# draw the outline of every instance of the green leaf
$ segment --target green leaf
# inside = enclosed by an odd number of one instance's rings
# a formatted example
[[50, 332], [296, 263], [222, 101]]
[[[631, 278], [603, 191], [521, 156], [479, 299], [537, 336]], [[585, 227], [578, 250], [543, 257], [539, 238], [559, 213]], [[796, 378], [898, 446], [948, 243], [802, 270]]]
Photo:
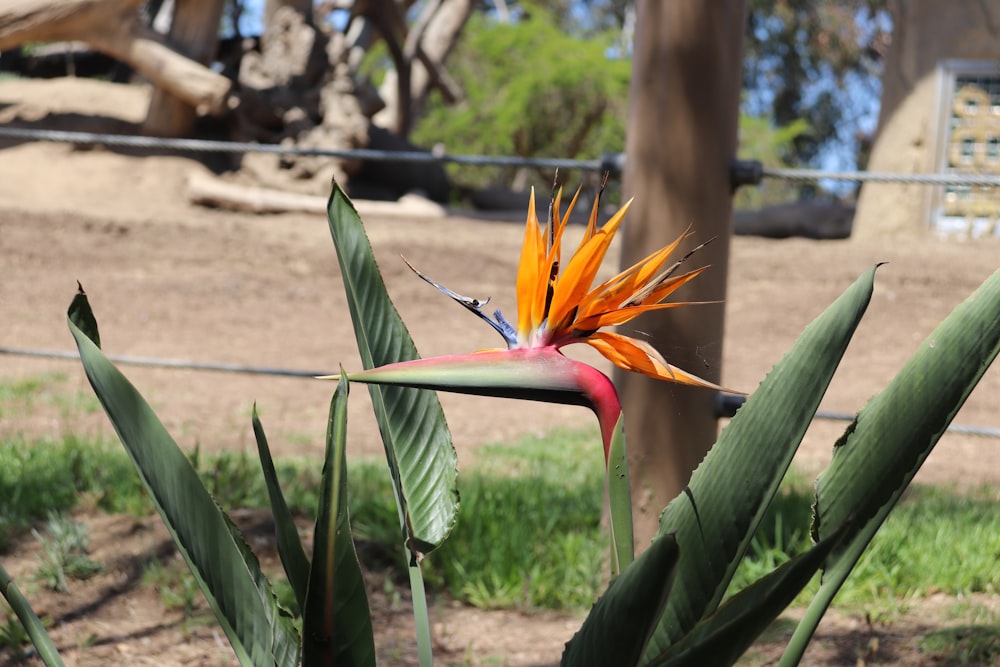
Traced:
[[783, 664], [792, 664], [800, 656], [820, 619], [862, 553], [1000, 349], [1000, 271], [996, 272], [932, 332], [889, 385], [863, 408], [835, 446], [832, 462], [817, 480], [817, 502], [813, 530], [816, 535], [825, 536], [850, 520], [855, 531], [829, 559], [824, 574], [824, 581], [790, 642]]
[[77, 294], [72, 301], [69, 310], [69, 317], [90, 340], [99, 348], [101, 347], [100, 337], [96, 320], [89, 305], [85, 292], [81, 284], [78, 281], [78, 290]]
[[303, 615], [303, 665], [343, 665], [351, 667], [375, 667], [375, 655], [372, 624], [364, 582], [354, 545], [350, 525], [347, 491], [346, 442], [348, 381], [342, 376], [331, 403], [319, 509], [315, 527], [313, 555]]
[[661, 613], [672, 585], [679, 554], [677, 544], [672, 535], [664, 535], [655, 539], [647, 550], [616, 578], [597, 602], [579, 630], [567, 644], [560, 664], [567, 667], [619, 665], [626, 667], [636, 665]]
[[284, 569], [300, 611], [304, 608], [310, 565], [297, 530], [295, 522], [282, 493], [265, 434], [255, 404], [252, 413], [252, 423], [271, 508], [275, 523], [276, 545]]
[[287, 615], [280, 609], [255, 557], [233, 524], [215, 503], [188, 460], [134, 386], [116, 369], [80, 327], [86, 327], [96, 336], [96, 321], [83, 292], [74, 299], [69, 312], [69, 328], [76, 341], [87, 377], [138, 472], [143, 483], [228, 638], [241, 665], [297, 665], [299, 656], [299, 639]]
[[872, 291], [875, 267], [866, 272], [804, 331], [789, 352], [776, 365], [721, 434], [718, 441], [695, 472], [687, 489], [667, 506], [660, 519], [661, 533], [675, 532], [681, 552], [676, 584], [646, 655], [650, 660], [684, 637], [703, 618], [716, 609], [767, 508], [776, 491], [838, 365], [850, 339], [869, 302]]
[[760, 635], [787, 607], [809, 582], [822, 565], [825, 558], [842, 541], [843, 530], [795, 557], [728, 600], [714, 613], [703, 620], [687, 635], [650, 664], [659, 667], [684, 667], [688, 665], [731, 665], [756, 641]]
[[64, 664], [42, 623], [16, 584], [4, 568], [0, 564], [0, 591], [12, 609], [34, 645], [39, 657], [45, 665], [52, 667], [62, 667]]
[[418, 666], [423, 667], [433, 667], [432, 637], [431, 633], [429, 611], [420, 561], [410, 563], [408, 568], [418, 652]]
[[621, 415], [615, 426], [610, 446], [608, 463], [606, 472], [609, 503], [610, 529], [612, 544], [612, 576], [616, 576], [634, 561], [634, 539], [630, 481], [629, 476], [623, 418]]
[[[441, 544], [454, 525], [459, 502], [456, 484], [457, 458], [439, 401], [433, 392], [402, 387], [369, 385], [369, 390], [384, 444], [407, 546], [413, 560], [421, 553], [427, 553]], [[361, 359], [366, 369], [418, 357], [415, 346], [388, 295], [368, 239], [356, 210], [341, 189], [335, 183], [329, 204], [329, 225], [336, 248]]]

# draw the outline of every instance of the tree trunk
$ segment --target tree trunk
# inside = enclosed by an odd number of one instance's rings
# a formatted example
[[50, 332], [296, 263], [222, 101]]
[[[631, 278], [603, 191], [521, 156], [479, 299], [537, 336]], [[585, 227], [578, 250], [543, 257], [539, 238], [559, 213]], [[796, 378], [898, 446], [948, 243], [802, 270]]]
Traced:
[[221, 114], [228, 109], [231, 85], [229, 80], [172, 49], [161, 36], [146, 28], [139, 19], [138, 9], [143, 0], [13, 0], [0, 7], [0, 50], [11, 49], [30, 42], [83, 41], [100, 51], [128, 64], [148, 78], [157, 86], [167, 90], [203, 113]]
[[[380, 92], [387, 106], [372, 118], [375, 124], [405, 136], [406, 132], [420, 112], [431, 90], [438, 87], [446, 101], [454, 102], [461, 97], [462, 92], [458, 84], [451, 79], [444, 68], [444, 63], [456, 44], [460, 34], [472, 11], [472, 0], [439, 0], [427, 4], [417, 22], [405, 37], [405, 43], [398, 54], [402, 69], [408, 77], [408, 90], [399, 89], [405, 83], [398, 77], [388, 77]], [[385, 20], [377, 26], [387, 42]]]
[[[169, 34], [171, 43], [182, 50], [193, 60], [203, 65], [209, 65], [216, 52], [220, 23], [226, 0], [177, 0]], [[153, 93], [143, 128], [145, 134], [170, 137], [182, 137], [191, 134], [197, 119], [196, 110], [184, 100], [161, 88], [156, 88]]]
[[[697, 265], [710, 264], [711, 269], [683, 289], [682, 301], [721, 301], [725, 298], [732, 208], [729, 164], [735, 154], [740, 91], [745, 4], [744, 0], [721, 0], [709, 4], [700, 0], [641, 0], [638, 4], [626, 150], [625, 189], [636, 198], [624, 231], [623, 267], [670, 243], [692, 226], [696, 242], [717, 238], [696, 256]], [[637, 548], [644, 549], [658, 529], [658, 517], [665, 505], [683, 490], [691, 473], [717, 438], [716, 392], [655, 381], [634, 373], [615, 373], [626, 417]], [[714, 382], [720, 380], [724, 315], [724, 305], [714, 303], [645, 314], [635, 328], [649, 334], [652, 342], [673, 364]]]

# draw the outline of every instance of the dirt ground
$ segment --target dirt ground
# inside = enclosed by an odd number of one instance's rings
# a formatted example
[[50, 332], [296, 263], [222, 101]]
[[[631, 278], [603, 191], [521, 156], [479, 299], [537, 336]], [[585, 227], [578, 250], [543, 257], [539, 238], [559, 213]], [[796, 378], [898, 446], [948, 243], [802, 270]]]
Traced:
[[[262, 217], [195, 207], [185, 201], [185, 179], [206, 167], [186, 157], [0, 139], [0, 347], [72, 351], [64, 314], [80, 280], [90, 296], [108, 354], [329, 372], [359, 364], [332, 243], [323, 215], [285, 214]], [[828, 242], [737, 237], [733, 240], [725, 338], [704, 343], [724, 346], [723, 384], [750, 393], [808, 322], [874, 262], [884, 261], [871, 305], [821, 409], [853, 413], [886, 384], [937, 323], [1000, 265], [1000, 241], [887, 237]], [[389, 216], [365, 221], [390, 292], [423, 356], [496, 347], [495, 334], [410, 273], [398, 255], [462, 294], [486, 296], [512, 314], [514, 270], [522, 232], [520, 213], [500, 222], [455, 214], [437, 220]], [[131, 555], [161, 548], [166, 536], [156, 523], [94, 515], [84, 517], [94, 535], [95, 557], [108, 564], [108, 574], [74, 588], [73, 596], [46, 596], [43, 609], [57, 621], [53, 634], [71, 664], [230, 664], [231, 654], [214, 626], [183, 623], [177, 613], [164, 611], [154, 592], [136, 585]], [[183, 447], [240, 450], [254, 447], [248, 411], [255, 400], [277, 455], [319, 456], [332, 386], [318, 381], [247, 374], [123, 367]], [[543, 665], [557, 662], [563, 644], [580, 624], [577, 616], [481, 611], [442, 601], [434, 611], [438, 655], [445, 664]], [[143, 118], [145, 90], [73, 80], [50, 82], [0, 81], [0, 124], [89, 130], [111, 120], [125, 130]], [[807, 656], [807, 664], [942, 664], [915, 652], [916, 640], [944, 618], [944, 602], [929, 600], [894, 615], [890, 626], [849, 613], [832, 613]], [[441, 396], [462, 466], [474, 459], [478, 445], [587, 420], [579, 408], [451, 396]], [[965, 487], [1000, 483], [1000, 443], [994, 439], [947, 433], [920, 473], [916, 481]], [[2, 434], [111, 433], [103, 414], [43, 405], [0, 424]], [[90, 392], [78, 362], [4, 354], [0, 356], [0, 383], [41, 376], [59, 378], [65, 393]], [[406, 614], [385, 599], [384, 587], [372, 586], [385, 664], [407, 664], [414, 658]], [[993, 367], [967, 402], [955, 423], [999, 428], [1000, 368]], [[364, 391], [351, 394], [349, 456], [380, 456], [381, 446]], [[845, 423], [816, 421], [795, 463], [809, 473], [821, 469]], [[35, 546], [30, 541], [3, 562], [16, 576], [33, 568]], [[670, 358], [670, 342], [657, 345]]]

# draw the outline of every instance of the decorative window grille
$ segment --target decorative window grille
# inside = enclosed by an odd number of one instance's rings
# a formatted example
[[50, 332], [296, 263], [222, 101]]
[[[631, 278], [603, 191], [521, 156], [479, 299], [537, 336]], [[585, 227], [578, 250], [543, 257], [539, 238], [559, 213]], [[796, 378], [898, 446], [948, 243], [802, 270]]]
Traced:
[[[938, 173], [961, 175], [1000, 175], [1000, 60], [979, 61], [951, 60], [941, 64], [939, 104], [939, 136], [936, 166]], [[947, 234], [961, 233], [971, 237], [1000, 234], [1000, 191], [996, 187], [962, 186], [941, 186], [933, 199], [931, 224], [937, 231]]]

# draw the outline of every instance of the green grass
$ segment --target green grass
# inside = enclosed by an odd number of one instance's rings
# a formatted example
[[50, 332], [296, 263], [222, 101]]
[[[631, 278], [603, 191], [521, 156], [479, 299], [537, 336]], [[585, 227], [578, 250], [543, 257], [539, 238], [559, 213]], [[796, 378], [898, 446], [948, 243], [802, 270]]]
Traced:
[[10, 414], [17, 415], [31, 413], [45, 407], [56, 408], [63, 419], [76, 415], [95, 413], [101, 409], [100, 403], [93, 393], [84, 391], [71, 385], [67, 375], [63, 373], [46, 373], [4, 382], [0, 382], [0, 419]]
[[33, 524], [54, 513], [68, 512], [86, 498], [103, 511], [147, 513], [150, 507], [143, 497], [141, 485], [121, 447], [108, 442], [95, 442], [70, 435], [57, 440], [51, 439], [28, 441], [18, 435], [0, 443], [0, 552], [6, 548], [12, 538], [22, 533]]
[[[837, 597], [836, 605], [890, 607], [907, 599], [942, 592], [951, 595], [1000, 592], [1000, 490], [988, 487], [959, 491], [943, 488], [917, 485], [910, 488], [876, 535]], [[731, 590], [737, 590], [804, 550], [809, 544], [806, 529], [811, 512], [812, 483], [794, 473], [783, 487], [781, 494], [767, 514], [751, 547], [749, 556], [737, 571]], [[815, 581], [800, 597], [800, 601], [809, 600], [819, 583]]]
[[[554, 608], [588, 609], [605, 582], [607, 540], [600, 526], [603, 495], [602, 457], [596, 432], [557, 431], [546, 436], [480, 448], [477, 462], [458, 475], [463, 507], [451, 539], [423, 562], [430, 587], [483, 607]], [[890, 517], [838, 597], [837, 605], [890, 607], [912, 597], [938, 592], [954, 595], [1000, 592], [1000, 493], [991, 489], [957, 491], [917, 486]], [[152, 513], [152, 507], [120, 445], [68, 437], [29, 442], [16, 437], [0, 443], [0, 546], [55, 512], [68, 512], [80, 504], [110, 512]], [[360, 557], [367, 568], [388, 569], [398, 582], [405, 579], [399, 527], [387, 473], [382, 461], [349, 461], [349, 500]], [[806, 547], [812, 482], [794, 474], [769, 512], [734, 583], [735, 589], [761, 576]], [[223, 508], [269, 506], [256, 456], [248, 453], [207, 454], [196, 451], [190, 457]], [[311, 517], [317, 502], [321, 468], [311, 459], [279, 459], [275, 464], [290, 507], [298, 516]]]
[[43, 531], [32, 530], [34, 537], [42, 544], [42, 552], [38, 569], [35, 574], [35, 580], [42, 583], [51, 590], [69, 593], [69, 580], [85, 580], [94, 576], [101, 572], [103, 568], [100, 563], [92, 560], [87, 556], [90, 544], [89, 532], [86, 526], [63, 515], [52, 514]]
[[491, 445], [478, 452], [479, 465], [459, 477], [462, 504], [457, 526], [447, 543], [427, 559], [427, 576], [432, 583], [439, 582], [454, 596], [482, 607], [558, 608], [590, 608], [606, 578], [606, 556], [609, 543], [600, 526], [603, 497], [603, 460], [599, 434], [592, 432], [556, 431], [541, 438], [528, 438], [509, 445]]
[[937, 663], [956, 666], [977, 665], [996, 665], [1000, 659], [1000, 626], [995, 624], [991, 626], [974, 625], [951, 627], [932, 631], [921, 640], [919, 646], [921, 652], [931, 658]]

